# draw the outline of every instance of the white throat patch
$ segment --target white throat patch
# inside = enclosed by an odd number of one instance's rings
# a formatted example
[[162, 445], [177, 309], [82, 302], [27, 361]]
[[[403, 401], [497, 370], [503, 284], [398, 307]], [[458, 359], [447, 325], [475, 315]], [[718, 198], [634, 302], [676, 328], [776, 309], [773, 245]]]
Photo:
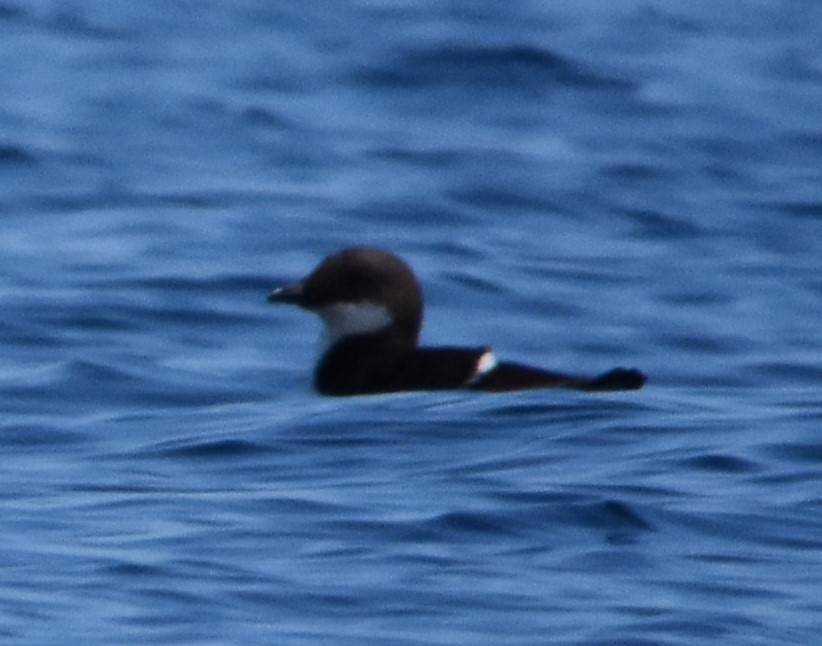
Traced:
[[346, 336], [365, 334], [376, 332], [385, 328], [392, 322], [392, 318], [384, 306], [368, 302], [356, 302], [352, 303], [337, 303], [315, 310], [323, 321], [325, 329], [325, 344], [327, 348]]

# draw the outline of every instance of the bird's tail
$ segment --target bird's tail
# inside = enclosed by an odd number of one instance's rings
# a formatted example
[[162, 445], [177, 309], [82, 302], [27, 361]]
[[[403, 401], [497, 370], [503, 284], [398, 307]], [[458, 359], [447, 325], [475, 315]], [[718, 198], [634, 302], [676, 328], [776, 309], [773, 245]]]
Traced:
[[616, 368], [594, 377], [583, 377], [554, 372], [516, 363], [502, 362], [471, 385], [472, 388], [485, 391], [499, 392], [546, 388], [566, 388], [592, 392], [635, 390], [641, 388], [647, 380], [646, 375], [637, 369]]

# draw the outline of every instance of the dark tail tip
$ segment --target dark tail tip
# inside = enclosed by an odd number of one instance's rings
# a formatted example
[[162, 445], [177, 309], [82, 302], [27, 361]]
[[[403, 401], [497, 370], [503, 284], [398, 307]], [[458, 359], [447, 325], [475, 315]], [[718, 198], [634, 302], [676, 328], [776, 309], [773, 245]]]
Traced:
[[647, 380], [646, 374], [637, 369], [615, 368], [595, 378], [584, 387], [584, 390], [605, 392], [606, 391], [636, 390], [642, 388]]

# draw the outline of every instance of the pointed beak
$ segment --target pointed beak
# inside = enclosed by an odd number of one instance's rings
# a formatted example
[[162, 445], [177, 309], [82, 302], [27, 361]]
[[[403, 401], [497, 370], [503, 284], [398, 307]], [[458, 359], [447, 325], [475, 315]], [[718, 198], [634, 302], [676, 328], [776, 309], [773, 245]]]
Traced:
[[302, 306], [303, 302], [303, 287], [302, 283], [295, 283], [275, 289], [268, 297], [268, 302], [273, 303], [284, 303]]

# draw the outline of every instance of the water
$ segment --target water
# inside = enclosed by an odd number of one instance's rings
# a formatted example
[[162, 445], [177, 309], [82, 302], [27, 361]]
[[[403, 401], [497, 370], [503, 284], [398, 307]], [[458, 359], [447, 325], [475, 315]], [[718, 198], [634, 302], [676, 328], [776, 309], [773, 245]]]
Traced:
[[[780, 644], [815, 643], [822, 628], [820, 240], [822, 236], [822, 5], [812, 1], [739, 3], [554, 2], [124, 3], [1, 0], [0, 5], [0, 334], [0, 519], [0, 633], [4, 643], [355, 644]], [[635, 364], [651, 376], [644, 391], [600, 396], [554, 391], [491, 396], [456, 392], [325, 400], [310, 391], [319, 324], [303, 313], [264, 302], [270, 288], [303, 275], [324, 255], [356, 242], [392, 248], [417, 268], [428, 299], [424, 340], [430, 344], [493, 344], [499, 357], [588, 372]]]

